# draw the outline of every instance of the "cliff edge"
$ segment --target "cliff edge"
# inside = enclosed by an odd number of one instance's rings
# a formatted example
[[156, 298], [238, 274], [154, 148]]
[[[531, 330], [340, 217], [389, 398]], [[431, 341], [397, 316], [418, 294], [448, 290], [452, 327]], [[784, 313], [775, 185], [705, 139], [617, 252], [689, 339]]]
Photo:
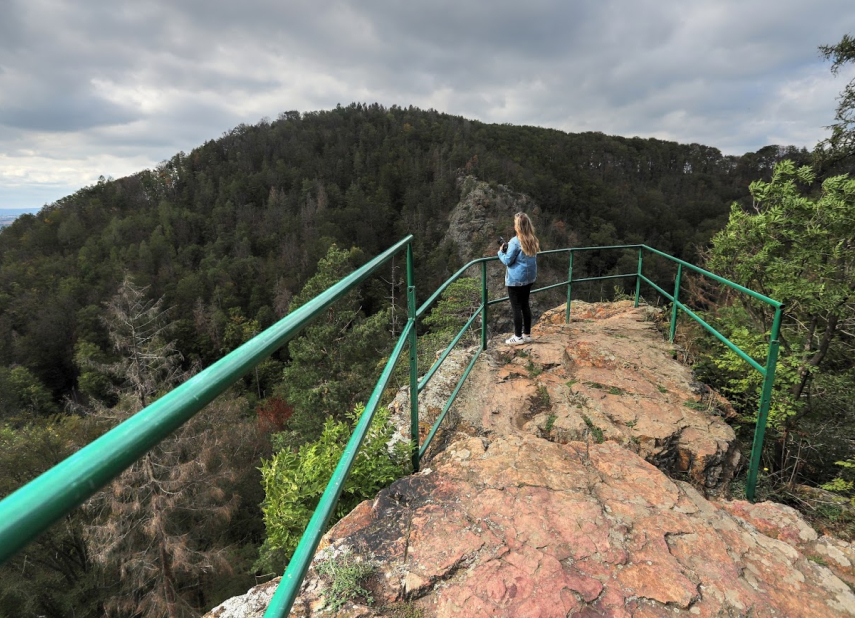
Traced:
[[[694, 381], [689, 370], [672, 358], [672, 349], [655, 329], [650, 309], [623, 303], [574, 305], [572, 322], [565, 326], [563, 306], [544, 314], [534, 330], [534, 343], [514, 348], [493, 343], [477, 364], [453, 411], [453, 422], [420, 473], [399, 480], [357, 508], [328, 531], [304, 584], [292, 615], [332, 614], [331, 576], [319, 574], [318, 566], [328, 561], [352, 560], [370, 565], [371, 574], [363, 584], [367, 594], [342, 604], [336, 616], [855, 616], [855, 548], [846, 542], [817, 534], [793, 509], [779, 504], [716, 500], [740, 462], [732, 430], [721, 417], [729, 412], [728, 404]], [[276, 579], [214, 609], [208, 616], [260, 616], [275, 587]], [[419, 397], [442, 399], [428, 388]], [[447, 389], [449, 381], [438, 380], [434, 390]], [[394, 407], [407, 410], [403, 393]]]

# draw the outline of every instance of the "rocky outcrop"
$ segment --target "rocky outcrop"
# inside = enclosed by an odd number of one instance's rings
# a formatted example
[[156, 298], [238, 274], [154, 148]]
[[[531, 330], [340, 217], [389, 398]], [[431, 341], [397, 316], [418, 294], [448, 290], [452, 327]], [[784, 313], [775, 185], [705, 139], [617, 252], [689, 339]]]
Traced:
[[[626, 304], [574, 305], [570, 325], [563, 324], [563, 308], [545, 314], [534, 331], [534, 343], [514, 348], [493, 344], [479, 359], [452, 412], [458, 420], [420, 473], [401, 479], [356, 509], [327, 532], [292, 613], [303, 617], [328, 612], [332, 598], [330, 577], [319, 574], [318, 565], [347, 555], [372, 566], [373, 574], [363, 583], [374, 602], [361, 597], [347, 602], [335, 615], [358, 616], [855, 616], [855, 547], [842, 541], [817, 534], [793, 509], [777, 504], [709, 500], [731, 477], [736, 459], [733, 434], [718, 415], [727, 412], [727, 404], [693, 382], [690, 371], [672, 359], [672, 349], [655, 330], [649, 311]], [[261, 616], [253, 610], [271, 595], [268, 585], [230, 603], [241, 610], [214, 610], [211, 616]], [[445, 375], [427, 399], [439, 402], [456, 381]], [[465, 354], [453, 361], [463, 366]]]
[[573, 301], [570, 324], [565, 324], [565, 306], [546, 312], [533, 329], [534, 343], [517, 347], [495, 345], [473, 371], [457, 405], [461, 415], [487, 432], [505, 435], [518, 429], [556, 442], [587, 441], [615, 441], [674, 476], [692, 481], [706, 493], [717, 493], [731, 479], [740, 456], [732, 428], [718, 415], [729, 407], [725, 401], [695, 381], [689, 368], [671, 359], [673, 350], [654, 326], [655, 310], [648, 307], [633, 308], [630, 301], [591, 304]]
[[[525, 434], [494, 438], [462, 437], [436, 458], [431, 469], [394, 483], [374, 500], [363, 503], [329, 532], [320, 560], [346, 550], [375, 565], [376, 571], [365, 586], [372, 591], [375, 607], [352, 604], [344, 615], [382, 615], [384, 606], [406, 600], [424, 616], [660, 616], [680, 614], [704, 616], [855, 616], [855, 594], [831, 571], [784, 540], [765, 533], [746, 520], [710, 503], [688, 483], [672, 481], [649, 463], [614, 442], [557, 444]], [[314, 615], [323, 609], [326, 582], [311, 571], [294, 615]]]
[[473, 259], [495, 254], [497, 247], [496, 240], [500, 235], [509, 240], [513, 233], [513, 220], [514, 214], [521, 211], [533, 214], [539, 214], [539, 210], [529, 196], [514, 192], [502, 185], [492, 184], [479, 180], [472, 176], [463, 176], [458, 179], [462, 199], [452, 210], [449, 216], [449, 226], [444, 239], [455, 242], [461, 262], [465, 263]]

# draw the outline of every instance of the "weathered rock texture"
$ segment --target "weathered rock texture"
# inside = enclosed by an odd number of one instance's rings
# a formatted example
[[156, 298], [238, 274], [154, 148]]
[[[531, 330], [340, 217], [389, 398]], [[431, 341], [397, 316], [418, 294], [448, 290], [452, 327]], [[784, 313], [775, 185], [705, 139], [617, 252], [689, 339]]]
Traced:
[[[658, 616], [675, 615], [830, 616], [855, 615], [855, 595], [841, 579], [785, 541], [765, 534], [745, 520], [709, 503], [688, 483], [671, 481], [656, 468], [614, 442], [557, 444], [531, 436], [515, 435], [488, 440], [476, 437], [460, 439], [435, 459], [431, 470], [396, 482], [373, 501], [363, 503], [328, 533], [329, 555], [344, 548], [378, 565], [370, 583], [378, 608], [352, 607], [353, 615], [380, 615], [382, 605], [407, 598], [427, 616]], [[323, 609], [323, 582], [311, 574], [295, 614], [308, 616]]]
[[[477, 351], [477, 346], [452, 350], [445, 360], [418, 396], [419, 406], [419, 443], [423, 444], [435, 422], [445, 408], [451, 394], [457, 385], [472, 357]], [[393, 442], [410, 441], [411, 414], [409, 404], [409, 385], [401, 387], [392, 403], [388, 406], [391, 413], [391, 421], [396, 428]], [[460, 416], [447, 414], [442, 427], [455, 425]], [[445, 436], [448, 432], [444, 432], [439, 436]], [[438, 357], [442, 350], [436, 352]], [[441, 440], [436, 443], [441, 446]]]
[[[562, 326], [563, 314], [547, 314], [535, 331], [535, 343], [517, 348], [499, 347], [480, 359], [456, 411], [469, 434], [459, 432], [421, 473], [397, 481], [371, 501], [364, 502], [329, 531], [314, 564], [347, 552], [376, 566], [366, 585], [375, 603], [346, 605], [339, 615], [502, 616], [855, 616], [855, 595], [852, 591], [855, 550], [848, 543], [817, 535], [793, 509], [772, 503], [712, 502], [702, 495], [726, 482], [732, 466], [732, 436], [718, 417], [683, 404], [701, 400], [687, 370], [671, 359], [670, 349], [654, 332], [643, 311], [624, 305], [575, 307], [575, 322]], [[316, 615], [326, 610], [328, 583], [312, 565], [293, 614]], [[249, 609], [228, 611], [218, 608], [211, 616], [261, 616]], [[690, 482], [670, 478], [650, 462], [676, 471]], [[268, 592], [262, 590], [246, 601], [251, 605]]]
[[463, 415], [480, 417], [483, 428], [507, 435], [515, 427], [557, 442], [614, 440], [673, 475], [683, 475], [708, 492], [715, 492], [731, 479], [740, 457], [732, 428], [718, 415], [726, 412], [730, 405], [695, 381], [688, 367], [672, 360], [672, 347], [654, 327], [655, 310], [645, 307], [633, 308], [630, 301], [603, 304], [573, 303], [570, 324], [565, 324], [565, 307], [546, 312], [533, 330], [535, 343], [514, 348], [496, 346], [470, 377], [470, 385], [460, 405]]

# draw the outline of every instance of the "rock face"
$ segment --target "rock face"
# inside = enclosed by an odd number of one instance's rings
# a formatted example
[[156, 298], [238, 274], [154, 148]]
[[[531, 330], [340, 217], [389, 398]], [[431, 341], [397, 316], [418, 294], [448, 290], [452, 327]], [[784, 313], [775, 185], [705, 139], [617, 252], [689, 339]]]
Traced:
[[[830, 616], [855, 615], [855, 595], [841, 579], [782, 539], [764, 533], [748, 521], [708, 502], [687, 482], [673, 482], [652, 465], [614, 442], [556, 444], [527, 434], [493, 439], [463, 437], [435, 459], [431, 470], [398, 481], [369, 502], [363, 503], [329, 532], [327, 554], [346, 549], [377, 565], [377, 572], [365, 586], [372, 590], [377, 607], [353, 606], [343, 615], [382, 615], [380, 607], [406, 598], [426, 616], [660, 616], [673, 615]], [[294, 614], [311, 615], [322, 609], [324, 582], [311, 573]]]
[[514, 214], [521, 211], [534, 214], [539, 212], [531, 198], [524, 194], [515, 193], [502, 185], [493, 185], [470, 176], [465, 176], [458, 179], [462, 198], [449, 215], [449, 228], [444, 239], [454, 241], [457, 247], [460, 260], [465, 263], [473, 259], [495, 254], [497, 247], [496, 239], [501, 235], [508, 241], [513, 234], [513, 220]]
[[654, 310], [646, 307], [633, 308], [631, 302], [589, 304], [573, 302], [570, 325], [565, 324], [565, 306], [546, 312], [533, 329], [534, 343], [517, 347], [495, 346], [470, 376], [459, 405], [460, 413], [487, 431], [505, 435], [517, 429], [557, 442], [614, 440], [672, 475], [689, 479], [708, 493], [716, 493], [731, 479], [740, 458], [732, 428], [720, 417], [730, 406], [694, 380], [688, 367], [671, 360], [672, 347], [654, 327]]
[[[563, 307], [544, 316], [534, 332], [535, 342], [521, 347], [494, 346], [480, 357], [453, 411], [459, 418], [456, 432], [418, 474], [398, 480], [372, 500], [364, 502], [328, 532], [305, 581], [292, 615], [316, 615], [329, 609], [331, 583], [316, 567], [345, 553], [374, 566], [373, 574], [362, 584], [374, 598], [347, 602], [336, 615], [357, 616], [855, 616], [855, 549], [848, 543], [817, 535], [793, 509], [775, 504], [708, 500], [730, 477], [735, 459], [732, 434], [719, 417], [699, 408], [702, 398], [687, 369], [671, 359], [671, 349], [655, 331], [644, 310], [625, 304], [573, 305], [574, 322], [563, 325]], [[229, 604], [246, 609], [215, 609], [210, 616], [261, 616], [255, 609], [269, 594], [270, 583]], [[706, 394], [707, 408], [727, 405]], [[671, 479], [658, 466], [675, 474]]]

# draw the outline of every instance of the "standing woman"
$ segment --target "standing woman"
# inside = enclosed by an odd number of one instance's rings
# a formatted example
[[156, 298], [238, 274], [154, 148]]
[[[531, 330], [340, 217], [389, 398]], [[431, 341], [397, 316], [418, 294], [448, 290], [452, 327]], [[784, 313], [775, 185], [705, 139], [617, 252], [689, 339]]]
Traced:
[[505, 280], [513, 313], [514, 329], [514, 336], [506, 340], [505, 344], [516, 345], [531, 341], [531, 311], [529, 303], [530, 290], [537, 277], [536, 255], [541, 249], [533, 226], [528, 216], [522, 212], [515, 214], [514, 221], [515, 235], [508, 243], [502, 244], [497, 256], [507, 268]]

